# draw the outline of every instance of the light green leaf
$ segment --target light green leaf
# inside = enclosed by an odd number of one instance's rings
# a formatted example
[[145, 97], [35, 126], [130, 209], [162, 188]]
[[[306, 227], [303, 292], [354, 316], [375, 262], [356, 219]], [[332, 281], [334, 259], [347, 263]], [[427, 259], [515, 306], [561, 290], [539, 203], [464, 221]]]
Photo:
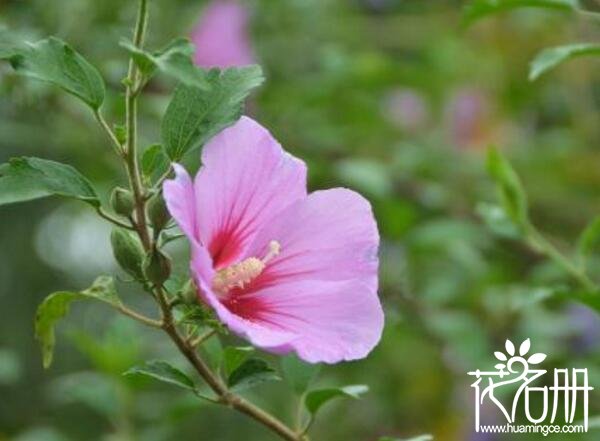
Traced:
[[499, 190], [500, 196], [504, 210], [511, 220], [519, 227], [525, 227], [528, 223], [528, 206], [526, 196], [518, 176], [510, 164], [498, 150], [494, 148], [490, 148], [487, 157], [487, 167], [490, 174], [495, 180]]
[[0, 165], [0, 205], [31, 200], [52, 195], [57, 195], [76, 198], [87, 202], [94, 206], [99, 206], [100, 202], [96, 193], [87, 179], [71, 166], [52, 161], [36, 158], [22, 158], [12, 158], [8, 163]]
[[309, 413], [313, 416], [317, 413], [322, 406], [331, 400], [337, 398], [351, 398], [358, 399], [370, 389], [365, 385], [350, 385], [345, 387], [320, 389], [311, 391], [306, 395], [305, 402], [305, 406]]
[[150, 377], [160, 381], [190, 390], [195, 390], [195, 385], [192, 379], [180, 370], [165, 361], [158, 360], [147, 362], [140, 366], [136, 366], [126, 371], [123, 375], [140, 375]]
[[513, 239], [520, 238], [521, 233], [509, 217], [503, 208], [495, 204], [485, 203], [481, 203], [477, 205], [476, 210], [477, 214], [481, 217], [490, 229], [492, 231], [497, 235]]
[[212, 369], [217, 370], [221, 364], [223, 357], [223, 348], [220, 339], [216, 336], [211, 338], [204, 341], [200, 348], [203, 353]]
[[567, 45], [544, 49], [534, 58], [530, 65], [529, 80], [533, 81], [540, 77], [541, 75], [562, 63], [571, 59], [584, 56], [600, 56], [600, 45], [591, 43], [581, 43], [577, 44]]
[[576, 0], [473, 0], [465, 6], [463, 18], [463, 24], [468, 25], [482, 18], [495, 14], [514, 9], [526, 7], [550, 9], [568, 11], [573, 11], [579, 7], [579, 2]]
[[221, 71], [214, 69], [208, 72], [207, 77], [209, 84], [208, 90], [182, 85], [178, 86], [164, 116], [161, 126], [161, 136], [167, 154], [173, 161], [177, 161], [190, 149], [200, 146], [220, 131], [236, 122], [242, 114], [243, 102], [252, 89], [260, 85], [264, 80], [260, 66], [250, 66], [241, 68], [232, 68]]
[[583, 231], [578, 239], [577, 248], [577, 252], [580, 262], [584, 263], [589, 256], [600, 244], [600, 216], [598, 216], [589, 223]]
[[27, 76], [57, 85], [69, 93], [81, 99], [93, 109], [97, 110], [103, 103], [105, 95], [105, 86], [102, 78], [98, 71], [78, 53], [65, 42], [55, 37], [51, 37], [34, 43], [27, 43], [23, 46], [15, 48], [11, 51], [3, 50], [0, 54], [1, 58], [8, 59], [15, 71]]
[[161, 175], [166, 172], [169, 166], [169, 159], [166, 154], [162, 145], [158, 144], [153, 144], [146, 149], [143, 154], [141, 160], [142, 171], [145, 177], [149, 179], [154, 176]]
[[19, 44], [16, 36], [14, 31], [8, 29], [0, 24], [0, 59], [7, 59], [15, 54], [17, 48]]
[[176, 79], [186, 85], [206, 89], [210, 86], [206, 78], [206, 72], [195, 66], [192, 57], [194, 50], [194, 46], [186, 39], [180, 38], [175, 40], [162, 50], [152, 53], [136, 47], [129, 41], [121, 41], [120, 45], [130, 53], [139, 69], [145, 76], [150, 77], [157, 69], [162, 72]]
[[51, 294], [41, 303], [37, 310], [35, 321], [35, 337], [40, 341], [42, 348], [43, 360], [43, 364], [46, 368], [51, 365], [55, 343], [55, 333], [54, 328], [57, 322], [67, 314], [71, 303], [76, 300], [87, 299], [95, 299], [116, 306], [120, 305], [121, 303], [116, 292], [112, 278], [107, 276], [101, 276], [95, 280], [92, 286], [84, 291], [78, 292], [62, 291]]
[[246, 360], [231, 373], [227, 379], [227, 383], [230, 389], [238, 392], [268, 381], [278, 381], [280, 378], [272, 367], [270, 367], [266, 361], [256, 358], [251, 358]]
[[283, 373], [283, 377], [297, 395], [302, 395], [307, 390], [311, 383], [317, 375], [320, 369], [320, 364], [309, 364], [302, 361], [294, 354], [283, 357], [281, 360], [281, 368]]
[[238, 347], [234, 347], [230, 346], [225, 348], [223, 354], [223, 368], [225, 376], [229, 377], [233, 371], [242, 365], [242, 364], [254, 350], [254, 348], [250, 346]]

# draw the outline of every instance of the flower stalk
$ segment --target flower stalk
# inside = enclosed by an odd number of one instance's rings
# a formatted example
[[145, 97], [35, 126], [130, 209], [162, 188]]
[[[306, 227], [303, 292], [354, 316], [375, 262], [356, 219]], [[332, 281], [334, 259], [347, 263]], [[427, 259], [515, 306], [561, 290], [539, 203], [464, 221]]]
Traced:
[[[229, 390], [217, 373], [213, 372], [197, 352], [195, 348], [211, 335], [204, 335], [192, 341], [182, 336], [176, 326], [169, 301], [161, 284], [155, 284], [150, 291], [158, 303], [162, 316], [160, 321], [147, 318], [125, 307], [120, 308], [122, 313], [149, 326], [161, 328], [165, 332], [196, 371], [217, 396], [217, 402], [234, 409], [254, 419], [287, 441], [307, 441], [308, 439], [304, 433], [298, 433], [272, 415]], [[134, 216], [129, 219], [132, 225], [126, 225], [129, 229], [133, 229], [138, 236], [146, 253], [151, 253], [156, 247], [156, 240], [150, 232], [146, 209], [149, 191], [144, 185], [140, 173], [137, 149], [137, 99], [144, 83], [132, 57], [129, 63], [128, 74], [124, 82], [126, 87], [125, 102], [126, 119], [125, 124], [126, 138], [125, 145], [121, 146], [116, 137], [100, 113], [95, 114], [97, 119], [115, 145], [120, 147], [117, 151], [124, 159], [130, 187], [134, 203]], [[133, 41], [135, 47], [142, 49], [148, 21], [148, 0], [139, 0], [137, 17]], [[113, 223], [117, 220], [103, 212], [102, 215]], [[167, 174], [158, 181], [168, 178]], [[124, 224], [118, 220], [118, 225]]]

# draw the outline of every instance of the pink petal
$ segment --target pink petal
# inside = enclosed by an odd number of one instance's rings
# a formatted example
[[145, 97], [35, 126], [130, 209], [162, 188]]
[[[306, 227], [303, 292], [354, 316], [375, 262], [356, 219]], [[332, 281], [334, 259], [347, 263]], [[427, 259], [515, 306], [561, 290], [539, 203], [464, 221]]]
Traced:
[[242, 4], [232, 0], [215, 0], [207, 6], [197, 26], [192, 33], [192, 40], [196, 47], [194, 58], [196, 64], [203, 67], [210, 68], [214, 67], [223, 68], [248, 65], [255, 63], [248, 35], [248, 11]]
[[232, 331], [249, 340], [255, 345], [277, 353], [296, 351], [305, 361], [330, 363], [361, 358], [367, 355], [380, 339], [384, 319], [377, 293], [377, 260], [378, 232], [369, 203], [357, 193], [342, 188], [316, 192], [290, 206], [266, 223], [244, 256], [265, 256], [271, 239], [281, 243], [281, 254], [269, 262], [264, 272], [247, 289], [234, 289], [226, 296], [216, 297], [210, 287], [212, 278], [204, 276], [203, 297], [216, 311], [220, 318]]
[[237, 297], [234, 304], [229, 301], [223, 303], [216, 297], [205, 283], [201, 282], [204, 300], [214, 308], [219, 317], [233, 332], [246, 339], [256, 346], [275, 353], [282, 354], [294, 351], [304, 360], [311, 363], [335, 363], [363, 358], [373, 349], [380, 340], [384, 322], [383, 312], [379, 301], [370, 284], [358, 281], [302, 281], [267, 288], [258, 292]]
[[372, 283], [355, 280], [338, 282], [334, 281], [316, 281], [306, 280], [269, 287], [253, 294], [240, 297], [238, 307], [251, 306], [260, 308], [252, 314], [254, 326], [261, 324], [266, 329], [281, 332], [288, 332], [297, 336], [287, 344], [304, 360], [311, 363], [323, 362], [336, 363], [345, 360], [353, 360], [365, 357], [380, 340], [384, 322], [383, 312], [377, 294], [373, 290]]
[[178, 224], [181, 229], [188, 237], [192, 241], [199, 241], [197, 226], [196, 209], [196, 198], [194, 192], [194, 187], [191, 178], [183, 167], [178, 164], [172, 164], [176, 175], [175, 179], [165, 181], [163, 185], [163, 195], [169, 211]]
[[234, 263], [242, 256], [245, 248], [250, 244], [259, 228], [289, 205], [306, 196], [306, 167], [303, 162], [286, 153], [267, 130], [248, 117], [242, 117], [236, 124], [224, 130], [210, 141], [204, 148], [202, 156], [203, 165], [195, 180], [195, 191], [198, 210], [198, 226], [202, 242], [210, 251], [217, 269]]
[[370, 204], [367, 200], [357, 193], [347, 189], [337, 188], [311, 193], [306, 199], [297, 202], [278, 215], [262, 228], [246, 253], [247, 256], [261, 257], [267, 254], [269, 241], [276, 240], [281, 244], [281, 253], [269, 262], [264, 272], [253, 285], [255, 290], [267, 286], [295, 281], [312, 280], [344, 280], [359, 279], [370, 286], [373, 293], [377, 291], [378, 255], [379, 235]]

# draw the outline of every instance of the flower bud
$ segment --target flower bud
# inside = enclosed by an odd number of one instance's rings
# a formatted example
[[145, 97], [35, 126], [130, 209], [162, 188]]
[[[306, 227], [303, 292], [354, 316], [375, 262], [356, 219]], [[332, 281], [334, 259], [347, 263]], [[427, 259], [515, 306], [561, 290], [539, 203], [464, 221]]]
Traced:
[[110, 204], [113, 210], [118, 214], [126, 217], [130, 216], [133, 211], [134, 207], [134, 200], [132, 195], [130, 191], [125, 189], [121, 187], [115, 187], [112, 192], [110, 198]]
[[120, 228], [114, 228], [111, 233], [111, 243], [114, 256], [121, 268], [137, 280], [144, 280], [144, 275], [142, 265], [144, 258], [144, 250], [139, 240], [128, 231]]
[[146, 255], [143, 266], [146, 278], [156, 285], [161, 285], [169, 278], [171, 271], [171, 259], [166, 254], [159, 250], [155, 249]]
[[171, 218], [170, 214], [167, 209], [164, 199], [161, 193], [157, 194], [149, 201], [147, 210], [150, 221], [153, 227], [157, 231], [161, 231], [167, 224]]

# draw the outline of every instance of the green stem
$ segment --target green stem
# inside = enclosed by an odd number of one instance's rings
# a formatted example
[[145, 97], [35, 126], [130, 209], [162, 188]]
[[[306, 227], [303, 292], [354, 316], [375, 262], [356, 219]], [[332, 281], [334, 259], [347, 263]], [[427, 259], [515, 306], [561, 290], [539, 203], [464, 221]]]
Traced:
[[[145, 212], [145, 204], [146, 200], [143, 186], [141, 180], [137, 155], [137, 98], [136, 85], [139, 75], [133, 58], [130, 58], [128, 74], [126, 81], [126, 94], [125, 103], [127, 140], [126, 141], [125, 155], [127, 172], [130, 185], [135, 201], [135, 227], [145, 248], [148, 250], [152, 247], [152, 243], [149, 232]], [[134, 45], [138, 48], [142, 48], [148, 19], [148, 13], [147, 0], [140, 0], [136, 24], [134, 34]]]
[[594, 282], [586, 275], [587, 274], [566, 257], [551, 243], [537, 231], [535, 227], [531, 225], [527, 225], [525, 229], [526, 236], [528, 237], [534, 247], [558, 264], [561, 268], [570, 275], [587, 291], [591, 292], [595, 292], [599, 289]]
[[127, 229], [133, 230], [134, 228], [130, 225], [113, 216], [105, 211], [102, 207], [98, 207], [96, 210], [99, 215], [103, 218], [112, 223], [120, 227]]
[[123, 314], [132, 318], [141, 323], [152, 327], [159, 328], [163, 328], [163, 322], [158, 320], [151, 319], [130, 309], [124, 305], [121, 304], [115, 307]]
[[[265, 411], [228, 390], [218, 375], [212, 371], [206, 363], [198, 354], [190, 342], [181, 335], [176, 327], [169, 304], [162, 286], [156, 286], [151, 290], [159, 304], [162, 314], [161, 326], [182, 353], [217, 396], [220, 403], [247, 415], [259, 422], [285, 440], [290, 441], [307, 441], [306, 435], [297, 433], [279, 420]], [[126, 82], [126, 126], [127, 138], [125, 152], [126, 168], [135, 203], [135, 219], [134, 226], [146, 252], [151, 251], [155, 245], [152, 240], [148, 228], [145, 209], [146, 198], [147, 194], [141, 179], [137, 154], [136, 140], [137, 132], [137, 97], [140, 90], [140, 76], [133, 60], [131, 58]], [[137, 48], [142, 48], [148, 17], [147, 0], [139, 0], [139, 5], [133, 43]], [[125, 309], [127, 315], [131, 315], [131, 311]]]
[[95, 110], [94, 115], [97, 121], [107, 134], [112, 143], [116, 153], [120, 156], [124, 155], [123, 147], [110, 127], [104, 118], [100, 110]]
[[189, 343], [191, 347], [195, 348], [197, 347], [206, 341], [216, 333], [216, 330], [212, 329], [191, 340], [190, 338]]

